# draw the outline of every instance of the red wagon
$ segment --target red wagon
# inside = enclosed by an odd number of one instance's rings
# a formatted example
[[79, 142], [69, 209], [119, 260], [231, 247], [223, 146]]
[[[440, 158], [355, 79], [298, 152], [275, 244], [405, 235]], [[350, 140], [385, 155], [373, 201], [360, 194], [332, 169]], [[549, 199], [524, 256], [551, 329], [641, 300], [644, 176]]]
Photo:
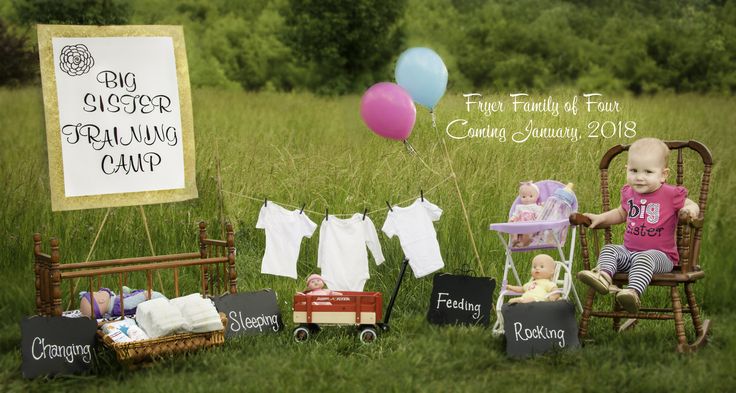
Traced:
[[378, 292], [342, 292], [342, 295], [326, 296], [312, 295], [299, 293], [294, 296], [293, 311], [294, 323], [299, 325], [294, 329], [294, 336], [297, 341], [307, 340], [312, 332], [316, 331], [320, 325], [352, 325], [359, 328], [359, 337], [362, 342], [370, 342], [376, 339], [379, 326], [382, 320], [382, 294]]
[[296, 341], [305, 341], [322, 326], [352, 325], [358, 328], [360, 341], [366, 343], [372, 342], [377, 339], [379, 330], [387, 331], [389, 327], [389, 321], [394, 302], [397, 295], [409, 260], [404, 260], [402, 265], [397, 283], [386, 311], [385, 320], [383, 316], [381, 292], [348, 292], [342, 291], [340, 295], [327, 296], [298, 293], [293, 298], [293, 319], [296, 326], [293, 332]]

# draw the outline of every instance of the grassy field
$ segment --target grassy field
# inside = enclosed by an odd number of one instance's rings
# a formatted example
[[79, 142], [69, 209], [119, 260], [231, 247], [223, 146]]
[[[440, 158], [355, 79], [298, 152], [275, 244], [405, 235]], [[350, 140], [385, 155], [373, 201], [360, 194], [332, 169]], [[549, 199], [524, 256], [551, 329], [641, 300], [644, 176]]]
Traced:
[[[711, 148], [716, 160], [700, 259], [708, 277], [696, 286], [706, 316], [714, 321], [712, 340], [704, 350], [690, 357], [674, 354], [674, 324], [645, 322], [626, 334], [613, 333], [607, 321], [593, 321], [591, 336], [596, 339], [580, 351], [521, 361], [505, 360], [503, 339], [493, 337], [488, 328], [432, 327], [424, 321], [432, 278], [406, 278], [395, 309], [391, 332], [373, 346], [360, 345], [353, 334], [342, 329], [324, 330], [317, 339], [299, 346], [290, 339], [290, 294], [303, 288], [303, 278], [316, 271], [318, 236], [304, 240], [298, 267], [299, 281], [259, 274], [264, 244], [263, 231], [254, 229], [261, 198], [299, 206], [315, 212], [350, 213], [383, 209], [386, 200], [396, 204], [417, 197], [420, 191], [445, 211], [436, 226], [447, 272], [469, 266], [479, 273], [454, 185], [447, 180], [450, 170], [428, 112], [419, 107], [411, 142], [419, 154], [409, 155], [401, 143], [378, 138], [365, 128], [358, 114], [359, 97], [319, 98], [304, 94], [261, 94], [207, 90], [193, 92], [199, 198], [188, 202], [145, 207], [157, 254], [196, 249], [195, 223], [205, 219], [215, 233], [218, 219], [217, 162], [221, 163], [225, 217], [236, 226], [238, 285], [240, 291], [272, 288], [277, 291], [287, 327], [281, 335], [234, 340], [218, 349], [156, 363], [155, 367], [131, 373], [120, 370], [103, 355], [97, 375], [26, 381], [20, 376], [19, 319], [34, 312], [31, 234], [59, 237], [65, 261], [84, 260], [106, 210], [51, 213], [41, 89], [0, 90], [0, 174], [5, 200], [0, 206], [0, 266], [5, 280], [0, 296], [0, 389], [14, 391], [40, 390], [213, 391], [233, 390], [262, 391], [356, 390], [481, 391], [493, 386], [512, 392], [539, 386], [539, 391], [650, 391], [729, 390], [733, 384], [732, 355], [736, 335], [730, 327], [736, 322], [729, 294], [734, 293], [731, 241], [736, 240], [734, 198], [736, 191], [733, 126], [736, 122], [736, 98], [713, 96], [616, 97], [622, 108], [619, 113], [513, 113], [507, 91], [483, 99], [505, 101], [505, 111], [486, 116], [475, 110], [468, 112], [462, 94], [448, 94], [436, 109], [439, 134], [446, 139], [486, 275], [500, 278], [504, 251], [495, 235], [486, 229], [490, 223], [504, 221], [520, 180], [554, 179], [575, 184], [582, 211], [599, 211], [597, 162], [609, 146], [629, 141], [626, 137], [589, 138], [589, 122], [636, 122], [636, 136], [700, 140]], [[113, 208], [92, 258], [101, 259], [150, 254], [138, 208]], [[398, 274], [402, 254], [398, 240], [379, 235], [387, 263], [373, 266], [366, 289], [390, 293]], [[468, 119], [468, 127], [506, 127], [506, 142], [493, 138], [450, 139], [443, 130], [454, 119]], [[580, 140], [531, 138], [523, 143], [512, 142], [512, 133], [524, 129], [530, 120], [539, 127], [577, 127]], [[644, 301], [654, 304], [663, 303], [664, 291], [650, 290]], [[612, 171], [613, 185], [623, 185], [624, 173], [620, 164]], [[549, 94], [562, 102], [581, 92], [558, 91]], [[379, 229], [385, 218], [385, 210], [370, 215]], [[693, 188], [698, 180], [693, 171], [687, 173], [685, 184]], [[515, 259], [524, 272], [530, 255]], [[322, 214], [310, 214], [314, 222], [321, 222]], [[189, 277], [191, 291], [197, 290], [193, 277]], [[454, 136], [462, 132], [460, 127], [450, 129]]]

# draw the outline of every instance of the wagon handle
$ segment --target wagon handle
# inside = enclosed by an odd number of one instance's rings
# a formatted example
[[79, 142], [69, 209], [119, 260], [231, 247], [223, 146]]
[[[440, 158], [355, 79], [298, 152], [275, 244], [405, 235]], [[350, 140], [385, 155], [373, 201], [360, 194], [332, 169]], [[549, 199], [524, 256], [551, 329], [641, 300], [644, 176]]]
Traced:
[[395, 287], [387, 308], [383, 324], [381, 326], [383, 330], [388, 330], [391, 313], [404, 276], [409, 260], [405, 258], [402, 263], [400, 274]]

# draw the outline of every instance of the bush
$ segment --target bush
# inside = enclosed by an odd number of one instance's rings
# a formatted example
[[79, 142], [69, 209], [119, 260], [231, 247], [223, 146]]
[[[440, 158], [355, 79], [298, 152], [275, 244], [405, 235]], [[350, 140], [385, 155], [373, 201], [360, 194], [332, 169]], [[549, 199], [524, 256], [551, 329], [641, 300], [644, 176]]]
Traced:
[[37, 73], [38, 68], [37, 53], [30, 49], [27, 40], [24, 35], [13, 32], [10, 27], [4, 20], [0, 19], [0, 60], [0, 86], [17, 86], [32, 79]]
[[27, 24], [66, 24], [99, 25], [126, 24], [130, 13], [130, 3], [124, 0], [66, 0], [62, 1], [54, 0], [14, 0], [14, 7], [20, 22]]
[[307, 82], [312, 91], [322, 94], [339, 94], [361, 91], [375, 82], [390, 79], [391, 75], [389, 66], [401, 48], [404, 38], [402, 20], [406, 6], [405, 0], [359, 0], [346, 3], [339, 0], [290, 0], [288, 7], [284, 9], [285, 19], [284, 41], [297, 55], [299, 60], [308, 64], [311, 77]]

